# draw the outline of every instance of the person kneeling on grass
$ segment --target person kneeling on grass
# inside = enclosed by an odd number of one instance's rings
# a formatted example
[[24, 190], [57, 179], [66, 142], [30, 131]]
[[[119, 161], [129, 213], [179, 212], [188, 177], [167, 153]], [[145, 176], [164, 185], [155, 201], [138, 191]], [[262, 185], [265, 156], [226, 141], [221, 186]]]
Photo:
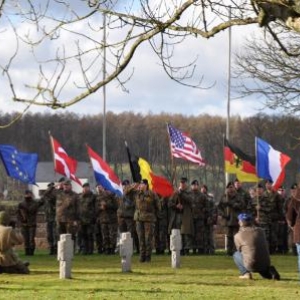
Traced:
[[251, 215], [252, 214], [242, 213], [238, 215], [239, 225], [240, 227], [238, 233], [234, 237], [234, 241], [237, 251], [233, 255], [233, 259], [239, 270], [241, 274], [238, 278], [245, 279], [252, 279], [252, 272], [256, 272], [260, 274], [263, 278], [271, 279], [280, 280], [280, 276], [275, 267], [270, 265], [270, 257], [266, 237], [264, 232], [262, 228], [257, 227], [253, 225], [253, 219]]
[[19, 233], [13, 228], [9, 226], [10, 222], [10, 217], [6, 212], [2, 211], [0, 214], [0, 273], [8, 273], [25, 274], [29, 274], [29, 270], [28, 267], [29, 263], [20, 261], [18, 257], [13, 248], [15, 245], [19, 245], [23, 243], [23, 238], [21, 233]]

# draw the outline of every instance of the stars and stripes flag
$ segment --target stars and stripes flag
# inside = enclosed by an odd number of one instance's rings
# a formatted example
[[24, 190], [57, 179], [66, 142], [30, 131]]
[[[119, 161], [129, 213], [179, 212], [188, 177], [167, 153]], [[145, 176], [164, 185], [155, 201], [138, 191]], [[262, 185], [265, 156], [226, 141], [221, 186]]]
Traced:
[[168, 125], [168, 131], [170, 139], [171, 151], [172, 156], [177, 158], [181, 158], [195, 163], [201, 166], [205, 166], [205, 162], [202, 157], [200, 151], [193, 140], [185, 133], [182, 132], [178, 130], [169, 124]]

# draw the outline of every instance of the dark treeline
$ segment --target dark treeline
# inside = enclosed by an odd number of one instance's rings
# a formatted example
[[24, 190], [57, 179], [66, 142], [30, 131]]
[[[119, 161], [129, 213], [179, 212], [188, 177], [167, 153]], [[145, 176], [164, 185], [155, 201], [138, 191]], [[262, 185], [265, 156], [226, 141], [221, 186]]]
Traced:
[[[218, 194], [223, 189], [224, 181], [223, 136], [226, 130], [226, 119], [219, 116], [201, 115], [196, 117], [188, 116], [163, 114], [157, 115], [144, 115], [127, 112], [116, 114], [109, 112], [107, 116], [107, 161], [116, 171], [122, 180], [123, 174], [122, 165], [128, 163], [124, 142], [126, 139], [131, 152], [146, 159], [152, 166], [156, 173], [171, 178], [171, 164], [169, 143], [166, 125], [167, 121], [172, 123], [176, 128], [189, 134], [201, 150], [203, 156], [207, 163], [206, 167], [198, 168], [193, 164], [176, 158], [177, 169], [176, 173], [178, 177], [185, 175], [190, 179], [195, 178], [201, 178], [201, 181], [209, 184], [210, 188]], [[102, 127], [103, 115], [81, 116], [71, 113], [45, 114], [35, 114], [27, 113], [22, 119], [11, 126], [0, 130], [0, 143], [13, 145], [23, 152], [36, 152], [39, 156], [39, 161], [52, 161], [52, 154], [49, 139], [49, 131], [62, 145], [69, 155], [80, 161], [88, 161], [85, 143], [89, 145], [102, 156]], [[248, 154], [254, 155], [255, 149], [254, 137], [257, 136], [264, 139], [276, 149], [285, 153], [293, 159], [288, 165], [286, 175], [286, 182], [287, 186], [296, 180], [296, 176], [300, 167], [300, 119], [289, 116], [271, 116], [259, 114], [249, 118], [232, 117], [231, 122], [230, 141]], [[0, 114], [1, 125], [8, 124], [15, 114]]]

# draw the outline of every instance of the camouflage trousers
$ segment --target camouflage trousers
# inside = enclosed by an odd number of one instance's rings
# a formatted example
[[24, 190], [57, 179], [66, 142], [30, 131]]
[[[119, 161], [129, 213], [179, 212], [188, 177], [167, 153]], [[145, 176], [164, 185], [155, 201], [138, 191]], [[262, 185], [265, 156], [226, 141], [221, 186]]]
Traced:
[[[78, 233], [78, 243], [80, 251], [84, 254], [93, 254], [94, 248], [94, 229], [95, 227], [93, 223], [91, 223], [85, 224], [83, 222], [80, 226]], [[79, 238], [80, 236], [80, 240]]]
[[137, 221], [136, 224], [136, 228], [139, 240], [140, 248], [140, 254], [141, 258], [151, 258], [153, 240], [155, 228], [155, 223], [151, 222], [145, 222]]
[[234, 235], [238, 232], [239, 228], [238, 226], [228, 226], [226, 227], [225, 228], [225, 232], [227, 243], [226, 247], [228, 256], [229, 255], [232, 255], [236, 250], [236, 248], [234, 242]]
[[116, 223], [101, 223], [101, 228], [103, 240], [103, 247], [104, 251], [106, 254], [110, 254], [114, 253], [116, 247], [118, 228], [118, 224]]
[[57, 235], [56, 222], [54, 221], [49, 221], [46, 226], [47, 232], [47, 241], [50, 249], [56, 249], [57, 247]]
[[195, 219], [193, 220], [194, 228], [194, 238], [193, 247], [194, 249], [198, 249], [198, 251], [204, 253], [204, 247], [205, 235], [204, 220], [202, 219]]
[[264, 230], [266, 237], [267, 243], [268, 241], [269, 250], [270, 254], [274, 254], [277, 247], [278, 241], [277, 235], [278, 231], [278, 224], [277, 222], [274, 222], [270, 223], [262, 223], [258, 225]]
[[169, 249], [169, 245], [168, 228], [168, 224], [167, 220], [163, 219], [158, 219], [155, 225], [155, 246], [156, 250], [158, 253], [162, 253], [167, 249]]
[[22, 234], [24, 239], [24, 244], [25, 250], [27, 253], [29, 248], [30, 249], [34, 250], [35, 248], [35, 240], [36, 230], [36, 226], [22, 226], [21, 231]]
[[102, 234], [101, 225], [98, 221], [95, 225], [94, 235], [95, 237], [97, 252], [100, 253], [98, 254], [103, 253], [103, 239]]

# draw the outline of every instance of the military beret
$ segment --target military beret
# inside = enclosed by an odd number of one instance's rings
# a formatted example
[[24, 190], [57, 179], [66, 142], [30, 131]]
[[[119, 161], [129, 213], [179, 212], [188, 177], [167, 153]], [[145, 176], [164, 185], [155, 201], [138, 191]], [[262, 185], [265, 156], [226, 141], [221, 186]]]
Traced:
[[269, 179], [266, 179], [265, 183], [268, 183], [273, 184], [273, 180]]
[[182, 183], [186, 183], [188, 181], [186, 177], [181, 177], [180, 182]]
[[54, 182], [50, 182], [47, 186], [48, 187], [53, 187], [54, 186]]
[[290, 189], [294, 189], [293, 190], [298, 188], [298, 187], [297, 183], [293, 183], [290, 188]]
[[61, 177], [58, 181], [60, 183], [65, 182], [66, 178], [65, 180], [65, 177]]
[[232, 181], [229, 181], [226, 186], [226, 188], [229, 188], [231, 185], [233, 188], [234, 185]]
[[125, 186], [130, 184], [129, 180], [127, 179], [126, 179], [122, 181], [122, 185]]
[[238, 215], [238, 220], [243, 221], [252, 221], [252, 219], [253, 219], [251, 214], [247, 213], [242, 213]]
[[191, 183], [191, 185], [199, 185], [199, 184], [198, 180], [193, 180]]
[[148, 185], [148, 180], [146, 179], [142, 179], [141, 183], [147, 185]]
[[63, 184], [66, 185], [71, 185], [71, 181], [69, 180], [65, 180]]
[[82, 187], [89, 187], [91, 185], [87, 182], [83, 184]]
[[260, 183], [258, 183], [257, 186], [257, 188], [263, 188], [263, 185]]
[[235, 178], [234, 182], [240, 182], [238, 178]]

